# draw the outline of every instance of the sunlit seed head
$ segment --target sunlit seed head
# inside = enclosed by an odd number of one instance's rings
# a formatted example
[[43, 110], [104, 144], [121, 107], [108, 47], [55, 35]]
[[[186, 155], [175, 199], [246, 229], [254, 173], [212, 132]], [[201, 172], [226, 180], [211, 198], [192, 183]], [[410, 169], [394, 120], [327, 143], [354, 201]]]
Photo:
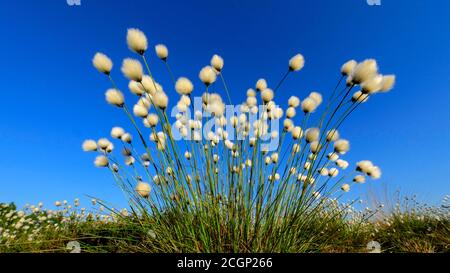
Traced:
[[129, 80], [133, 80], [139, 82], [143, 81], [142, 80], [143, 74], [143, 70], [142, 66], [140, 62], [134, 59], [129, 58], [125, 58], [127, 59], [124, 59], [122, 65], [121, 70], [125, 77], [129, 79]]
[[247, 90], [247, 97], [256, 97], [256, 93], [254, 89], [250, 88]]
[[339, 174], [339, 170], [336, 168], [330, 168], [328, 172], [328, 175], [331, 177], [335, 177]]
[[275, 164], [278, 162], [279, 155], [277, 154], [279, 153], [272, 153], [271, 156], [271, 162]]
[[115, 146], [111, 143], [106, 147], [105, 151], [108, 153], [111, 153], [113, 151], [114, 147]]
[[353, 179], [353, 180], [355, 183], [359, 183], [360, 184], [365, 182], [365, 176], [361, 175], [356, 175]]
[[313, 99], [315, 102], [317, 106], [316, 107], [320, 105], [322, 103], [323, 99], [321, 94], [317, 92], [314, 91], [309, 94], [309, 98]]
[[98, 147], [99, 147], [104, 150], [109, 146], [111, 142], [106, 138], [102, 138], [98, 140], [97, 143]]
[[332, 129], [328, 131], [326, 135], [326, 141], [330, 142], [338, 140], [340, 136], [339, 132], [335, 129]]
[[136, 104], [141, 106], [147, 109], [148, 110], [150, 109], [151, 105], [151, 104], [150, 100], [146, 98], [143, 95], [138, 101]]
[[318, 173], [322, 176], [328, 176], [329, 174], [329, 170], [327, 168], [323, 167], [319, 169], [318, 168]]
[[107, 157], [103, 155], [98, 155], [100, 156], [97, 156], [94, 162], [95, 166], [100, 167], [107, 167], [109, 163], [108, 159]]
[[144, 118], [148, 115], [148, 111], [147, 108], [138, 104], [136, 104], [135, 106], [134, 104], [133, 111], [134, 115], [138, 117]]
[[366, 102], [369, 98], [369, 94], [363, 94], [362, 91], [358, 91], [354, 93], [352, 97], [352, 101], [355, 102], [362, 103]]
[[149, 114], [146, 119], [147, 119], [150, 127], [156, 127], [156, 126], [158, 123], [159, 119], [157, 115], [155, 114]]
[[365, 94], [371, 94], [377, 92], [381, 89], [382, 85], [383, 77], [382, 75], [375, 75], [375, 76], [362, 83], [361, 84], [361, 91]]
[[378, 179], [381, 178], [381, 169], [377, 166], [372, 166], [369, 170], [367, 174], [372, 178], [374, 179]]
[[145, 90], [148, 94], [153, 95], [158, 91], [163, 91], [163, 89], [161, 85], [155, 81], [154, 80], [153, 78], [148, 75], [143, 75], [142, 80], [141, 82]]
[[310, 143], [319, 139], [320, 133], [319, 129], [317, 128], [310, 128], [305, 131], [305, 138], [308, 143]]
[[335, 160], [337, 161], [335, 162], [338, 167], [344, 170], [349, 166], [349, 163], [345, 160], [341, 159], [337, 159], [339, 160]]
[[123, 107], [124, 103], [124, 97], [123, 95], [119, 90], [115, 89], [108, 89], [105, 94], [106, 101], [110, 104], [113, 105], [120, 107]]
[[83, 151], [87, 152], [92, 151], [96, 151], [97, 149], [97, 143], [93, 140], [92, 140], [88, 139], [90, 140], [85, 140], [82, 145], [82, 147]]
[[341, 74], [345, 76], [350, 76], [353, 70], [357, 65], [357, 62], [354, 60], [350, 60], [348, 61], [342, 65], [341, 70]]
[[192, 93], [193, 89], [193, 85], [191, 81], [188, 78], [184, 77], [179, 77], [175, 84], [175, 88], [178, 94], [179, 93], [181, 95], [188, 95]]
[[300, 151], [300, 145], [296, 143], [295, 143], [292, 148], [292, 152], [295, 153], [301, 152]]
[[207, 86], [208, 86], [215, 82], [216, 80], [216, 74], [214, 70], [211, 66], [205, 66], [200, 70], [199, 75], [200, 80]]
[[348, 192], [350, 189], [350, 185], [348, 184], [344, 184], [341, 186], [341, 190], [345, 192]]
[[186, 112], [188, 109], [188, 107], [184, 102], [180, 101], [176, 104], [178, 105], [176, 106], [179, 111], [182, 112]]
[[294, 127], [293, 121], [290, 119], [286, 118], [283, 122], [283, 127], [285, 131], [290, 132], [291, 132]]
[[294, 107], [289, 107], [286, 111], [286, 117], [291, 119], [295, 117], [296, 113], [296, 111]]
[[383, 92], [387, 92], [391, 90], [394, 86], [395, 84], [396, 76], [394, 75], [385, 75], [382, 80], [380, 90], [378, 91]]
[[295, 108], [299, 106], [300, 104], [300, 99], [296, 96], [291, 96], [288, 100], [288, 104], [290, 107], [294, 107]]
[[313, 154], [317, 154], [321, 149], [322, 146], [318, 141], [314, 141], [310, 143], [310, 147], [311, 151]]
[[274, 96], [274, 93], [271, 89], [267, 88], [261, 91], [261, 96], [262, 100], [266, 103], [272, 100]]
[[151, 186], [147, 183], [143, 182], [139, 182], [136, 187], [135, 189], [138, 195], [144, 198], [148, 198], [150, 195], [151, 190]]
[[148, 48], [148, 44], [146, 35], [141, 31], [138, 29], [134, 28], [130, 28], [127, 32], [127, 42], [129, 49], [141, 55], [143, 55], [147, 49]]
[[348, 140], [342, 139], [340, 139], [334, 142], [334, 151], [340, 154], [344, 154], [349, 151], [350, 147], [350, 144]]
[[356, 65], [351, 74], [353, 84], [360, 84], [374, 77], [378, 74], [378, 67], [377, 62], [373, 59], [367, 59], [362, 62]]
[[374, 166], [372, 162], [368, 160], [362, 160], [357, 163], [357, 167], [356, 170], [364, 173], [368, 174], [373, 166]]
[[296, 126], [292, 129], [291, 133], [294, 140], [295, 138], [295, 140], [301, 138], [303, 135], [303, 131], [301, 127], [297, 126]]
[[127, 166], [131, 166], [134, 165], [135, 161], [135, 158], [132, 156], [127, 156], [125, 159], [125, 163]]
[[220, 73], [223, 68], [224, 64], [224, 62], [223, 58], [216, 54], [214, 54], [210, 62], [211, 66], [218, 72]]
[[317, 104], [315, 100], [309, 97], [308, 97], [301, 103], [301, 107], [303, 112], [308, 113], [314, 112], [317, 107]]
[[333, 162], [337, 161], [339, 159], [339, 155], [333, 152], [334, 153], [329, 153], [327, 156], [328, 159]]
[[297, 71], [301, 70], [304, 66], [304, 58], [301, 54], [297, 54], [291, 58], [289, 62], [289, 70], [292, 71]]
[[122, 155], [127, 156], [131, 156], [132, 154], [131, 150], [128, 148], [124, 147], [122, 150]]
[[122, 141], [127, 143], [131, 143], [132, 139], [132, 135], [128, 133], [124, 133], [121, 137], [121, 139]]
[[267, 83], [265, 79], [261, 78], [262, 79], [259, 79], [256, 83], [255, 87], [257, 91], [261, 91], [267, 88], [268, 87]]
[[141, 83], [137, 82], [133, 80], [129, 82], [128, 86], [131, 92], [134, 94], [139, 96], [145, 93], [145, 90]]
[[155, 46], [155, 51], [158, 58], [164, 61], [166, 61], [168, 57], [169, 53], [168, 48], [163, 44], [159, 44]]
[[160, 92], [156, 92], [153, 97], [153, 102], [155, 106], [161, 109], [166, 109], [168, 105], [168, 96], [162, 91], [158, 91]]
[[303, 167], [304, 167], [305, 170], [309, 170], [311, 167], [311, 162], [307, 162], [309, 161], [305, 162]]
[[113, 65], [113, 64], [110, 58], [104, 54], [99, 52], [95, 54], [93, 59], [92, 61], [94, 66], [98, 71], [107, 75], [109, 75], [112, 69]]

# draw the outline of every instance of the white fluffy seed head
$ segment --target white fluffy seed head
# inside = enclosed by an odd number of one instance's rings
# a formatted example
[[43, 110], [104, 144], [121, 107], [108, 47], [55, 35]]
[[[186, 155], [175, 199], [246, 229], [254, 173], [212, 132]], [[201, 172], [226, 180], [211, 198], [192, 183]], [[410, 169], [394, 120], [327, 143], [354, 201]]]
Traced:
[[272, 153], [270, 159], [271, 157], [271, 162], [275, 164], [278, 162], [279, 157], [278, 153]]
[[353, 70], [357, 65], [357, 62], [354, 60], [350, 60], [348, 61], [342, 65], [341, 70], [341, 74], [345, 76], [350, 76]]
[[303, 135], [303, 131], [301, 127], [300, 126], [296, 126], [292, 129], [291, 133], [294, 140], [295, 138], [295, 140], [301, 138]]
[[247, 97], [256, 97], [256, 93], [254, 89], [250, 88], [247, 90]]
[[155, 106], [161, 109], [166, 109], [168, 105], [168, 98], [164, 91], [158, 91], [160, 92], [156, 92], [153, 96], [153, 102]]
[[380, 178], [382, 173], [381, 174], [381, 169], [377, 166], [372, 166], [369, 170], [367, 174], [373, 179], [378, 179]]
[[337, 161], [339, 159], [339, 155], [333, 152], [331, 154], [330, 152], [327, 156], [328, 159], [333, 162]]
[[133, 111], [134, 115], [138, 117], [145, 118], [148, 114], [148, 109], [142, 105], [136, 104], [135, 106], [134, 104]]
[[191, 154], [189, 151], [186, 151], [184, 155], [187, 160], [190, 160], [192, 155]]
[[290, 118], [294, 118], [296, 114], [296, 111], [294, 107], [288, 107], [288, 109], [286, 111], [286, 117], [292, 119]]
[[360, 184], [365, 182], [365, 176], [361, 175], [356, 175], [353, 179], [353, 180], [355, 183], [359, 183]]
[[159, 119], [157, 115], [155, 114], [149, 114], [146, 119], [148, 120], [148, 123], [150, 127], [156, 127], [156, 126], [158, 123]]
[[224, 62], [223, 58], [216, 54], [214, 54], [210, 62], [211, 66], [218, 72], [220, 73], [223, 68], [224, 64]]
[[120, 139], [121, 137], [125, 132], [123, 128], [121, 127], [113, 127], [111, 130], [111, 137], [116, 139]]
[[373, 166], [374, 166], [372, 162], [368, 160], [364, 160], [360, 161], [356, 164], [357, 166], [356, 170], [362, 172], [366, 174], [368, 174]]
[[322, 103], [323, 99], [321, 94], [317, 92], [314, 91], [310, 93], [309, 98], [313, 99], [316, 103], [317, 107], [318, 106]]
[[323, 167], [319, 169], [318, 170], [319, 174], [322, 176], [328, 176], [329, 174], [329, 172], [327, 168]]
[[207, 86], [208, 86], [215, 82], [216, 80], [216, 73], [212, 67], [210, 66], [205, 66], [200, 70], [199, 75], [200, 80]]
[[343, 184], [341, 187], [342, 191], [347, 192], [350, 190], [350, 185], [348, 184]]
[[290, 132], [291, 132], [294, 127], [293, 121], [290, 119], [286, 118], [283, 122], [283, 126], [285, 131]]
[[310, 143], [319, 139], [320, 131], [318, 128], [310, 128], [305, 131], [305, 138], [308, 143]]
[[304, 58], [301, 54], [297, 54], [290, 59], [289, 64], [289, 70], [292, 71], [298, 71], [302, 69], [304, 65]]
[[354, 93], [352, 97], [352, 101], [355, 102], [362, 103], [366, 102], [369, 98], [369, 94], [363, 94], [362, 91], [358, 91]]
[[97, 143], [98, 147], [102, 148], [100, 149], [107, 150], [105, 149], [109, 146], [111, 142], [106, 138], [102, 138], [98, 140]]
[[300, 148], [301, 149], [299, 144], [297, 143], [295, 143], [292, 148], [292, 152], [295, 153], [296, 153], [300, 152]]
[[335, 177], [339, 174], [339, 170], [336, 168], [330, 168], [328, 172], [328, 175], [331, 177]]
[[145, 75], [142, 77], [142, 84], [144, 87], [145, 91], [151, 95], [154, 95], [157, 91], [161, 91], [163, 90], [162, 86], [158, 83], [153, 80], [151, 76]]
[[332, 129], [328, 131], [326, 135], [326, 141], [330, 142], [335, 141], [339, 139], [340, 135], [338, 131], [339, 130], [333, 129]]
[[125, 77], [129, 79], [129, 80], [133, 80], [139, 82], [143, 81], [142, 80], [143, 74], [143, 69], [141, 63], [137, 60], [129, 58], [125, 58], [127, 59], [124, 59], [122, 65], [121, 70]]
[[266, 103], [272, 100], [274, 96], [274, 92], [270, 89], [269, 88], [265, 88], [265, 89], [261, 91], [261, 96], [262, 100]]
[[377, 92], [381, 89], [382, 85], [383, 77], [382, 75], [375, 75], [375, 76], [362, 83], [361, 84], [361, 91], [366, 94], [371, 94]]
[[314, 141], [310, 143], [310, 148], [312, 153], [315, 154], [316, 154], [321, 150], [321, 146], [322, 146], [318, 141]]
[[124, 133], [121, 137], [121, 139], [122, 141], [127, 143], [131, 143], [132, 139], [132, 138], [131, 134], [127, 133]]
[[93, 140], [85, 140], [82, 145], [82, 147], [83, 151], [87, 152], [92, 151], [96, 151], [97, 149], [97, 143]]
[[138, 195], [144, 198], [148, 198], [150, 195], [151, 190], [151, 186], [147, 183], [143, 182], [139, 182], [136, 187], [135, 189]]
[[128, 86], [131, 92], [134, 94], [139, 96], [144, 94], [145, 92], [145, 90], [142, 84], [133, 80], [129, 82]]
[[296, 96], [291, 96], [288, 100], [288, 104], [290, 107], [294, 107], [295, 108], [299, 106], [300, 104], [300, 99]]
[[98, 71], [107, 75], [109, 75], [112, 69], [113, 65], [113, 64], [110, 58], [104, 54], [99, 52], [95, 54], [93, 59], [92, 62], [94, 66]]
[[123, 95], [119, 90], [115, 89], [108, 89], [105, 94], [106, 101], [110, 104], [113, 105], [120, 107], [123, 107], [124, 103], [124, 97]]
[[188, 95], [192, 93], [193, 89], [193, 85], [191, 81], [187, 78], [185, 77], [180, 77], [176, 82], [175, 84], [175, 88], [178, 94], [183, 95]]
[[148, 48], [148, 44], [146, 36], [143, 32], [138, 29], [134, 28], [130, 28], [127, 32], [127, 42], [129, 49], [141, 55], [143, 55], [147, 49]]
[[168, 49], [164, 44], [159, 44], [155, 46], [155, 51], [158, 58], [164, 61], [166, 61], [168, 57], [169, 54]]
[[303, 101], [301, 104], [302, 111], [306, 113], [310, 113], [314, 111], [317, 107], [316, 101], [313, 99], [309, 97], [304, 100]]
[[95, 166], [100, 167], [107, 167], [109, 163], [108, 159], [107, 157], [103, 155], [98, 155], [100, 156], [97, 156], [94, 162]]
[[336, 165], [340, 168], [344, 170], [349, 166], [349, 163], [345, 160], [341, 159], [337, 159], [339, 160], [336, 160]]
[[267, 88], [267, 83], [265, 79], [261, 78], [256, 82], [256, 85], [255, 86], [257, 91], [261, 91]]
[[349, 151], [350, 147], [350, 144], [348, 140], [342, 139], [340, 139], [334, 142], [334, 151], [340, 154], [344, 154]]
[[356, 65], [351, 74], [352, 83], [355, 84], [360, 84], [372, 78], [378, 74], [378, 68], [376, 60], [372, 59], [367, 59], [362, 62]]
[[384, 75], [381, 84], [380, 92], [387, 92], [389, 91], [393, 88], [395, 84], [396, 76], [394, 75]]

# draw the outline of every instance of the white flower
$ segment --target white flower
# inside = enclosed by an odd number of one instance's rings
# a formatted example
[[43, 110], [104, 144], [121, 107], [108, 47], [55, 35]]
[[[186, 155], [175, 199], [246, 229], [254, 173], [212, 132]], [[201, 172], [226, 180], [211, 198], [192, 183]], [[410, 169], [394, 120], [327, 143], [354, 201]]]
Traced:
[[190, 160], [191, 156], [192, 156], [190, 152], [188, 151], [186, 151], [184, 155], [187, 160]]
[[348, 140], [342, 139], [340, 139], [334, 142], [334, 148], [335, 152], [342, 154], [345, 154], [350, 148], [350, 144]]
[[273, 153], [271, 156], [271, 162], [274, 163], [274, 164], [278, 162], [279, 155], [277, 154], [279, 153]]
[[255, 90], [254, 90], [251, 88], [250, 87], [247, 91], [247, 97], [256, 97], [256, 93]]
[[127, 143], [131, 143], [132, 139], [132, 138], [131, 134], [127, 133], [126, 133], [122, 135], [121, 138], [122, 141]]
[[288, 109], [286, 111], [286, 116], [287, 118], [291, 118], [295, 117], [296, 113], [296, 111], [294, 107], [288, 107]]
[[260, 79], [256, 82], [256, 86], [255, 86], [257, 91], [261, 91], [267, 88], [267, 83], [265, 79], [262, 78]]
[[167, 60], [168, 54], [169, 54], [168, 49], [165, 45], [161, 44], [159, 44], [155, 46], [155, 51], [158, 57], [159, 58], [164, 61]]
[[134, 165], [135, 161], [135, 158], [132, 156], [127, 156], [125, 159], [125, 164], [129, 166], [130, 166]]
[[168, 103], [168, 98], [166, 94], [162, 91], [158, 91], [160, 92], [156, 92], [153, 97], [153, 102], [155, 106], [161, 108], [161, 109], [165, 109], [167, 107]]
[[96, 151], [97, 149], [97, 143], [93, 140], [85, 140], [82, 145], [83, 152], [84, 151], [86, 152], [91, 151]]
[[181, 95], [188, 95], [192, 93], [193, 89], [193, 85], [191, 81], [187, 78], [183, 77], [181, 77], [176, 81], [175, 86], [175, 88], [178, 94], [179, 93]]
[[144, 87], [145, 91], [151, 95], [153, 95], [158, 91], [162, 91], [163, 89], [161, 85], [159, 83], [155, 82], [153, 78], [148, 75], [144, 75], [141, 82]]
[[298, 107], [300, 103], [300, 99], [299, 98], [295, 96], [291, 96], [288, 100], [288, 104], [290, 107], [294, 107], [294, 108]]
[[297, 143], [295, 143], [292, 148], [292, 152], [295, 153], [301, 152], [300, 151], [300, 145]]
[[342, 65], [341, 70], [342, 75], [347, 76], [351, 75], [351, 74], [353, 70], [357, 65], [357, 62], [354, 60], [350, 60], [348, 61]]
[[369, 170], [367, 174], [372, 178], [375, 179], [379, 179], [381, 176], [381, 170], [380, 168], [376, 166], [372, 166]]
[[98, 71], [107, 75], [109, 75], [112, 69], [113, 65], [113, 64], [109, 57], [102, 53], [99, 53], [99, 52], [95, 54], [93, 59], [92, 61], [94, 66]]
[[306, 113], [310, 113], [314, 111], [317, 108], [317, 104], [315, 100], [309, 97], [305, 99], [301, 104], [302, 111]]
[[338, 131], [336, 129], [332, 129], [328, 131], [326, 135], [326, 141], [328, 141], [329, 142], [338, 140], [340, 136]]
[[354, 182], [356, 183], [360, 183], [360, 184], [365, 182], [365, 176], [361, 175], [356, 175], [353, 179]]
[[211, 66], [218, 72], [220, 72], [223, 68], [224, 64], [224, 60], [219, 55], [215, 54], [212, 58], [210, 62]]
[[139, 54], [142, 55], [144, 54], [148, 47], [148, 44], [147, 39], [144, 33], [138, 29], [133, 28], [129, 28], [127, 34], [127, 43], [129, 48]]
[[329, 174], [329, 172], [327, 168], [323, 167], [319, 169], [318, 170], [319, 174], [322, 176], [328, 176]]
[[309, 98], [310, 98], [314, 100], [317, 106], [319, 106], [322, 102], [323, 101], [322, 96], [320, 93], [314, 91], [310, 93]]
[[376, 92], [379, 91], [382, 86], [383, 76], [381, 75], [377, 75], [373, 77], [362, 83], [361, 84], [361, 91], [366, 94], [371, 94]]
[[356, 65], [351, 74], [352, 83], [356, 84], [360, 84], [376, 76], [378, 72], [378, 67], [376, 61], [373, 59], [368, 59]]
[[290, 59], [289, 63], [289, 67], [290, 71], [298, 71], [302, 69], [304, 65], [304, 58], [301, 54], [297, 54]]
[[327, 156], [328, 159], [333, 162], [337, 161], [339, 159], [339, 155], [333, 152], [331, 154], [330, 152]]
[[318, 128], [310, 128], [305, 131], [305, 138], [308, 143], [310, 143], [319, 139], [320, 132]]
[[328, 171], [328, 175], [331, 177], [335, 177], [339, 174], [339, 170], [336, 168], [330, 168]]
[[358, 91], [354, 93], [352, 97], [352, 101], [355, 102], [363, 103], [367, 101], [369, 98], [369, 94], [363, 94], [362, 91]]
[[294, 125], [291, 119], [285, 119], [283, 123], [284, 130], [288, 132], [291, 132], [294, 127]]
[[104, 150], [106, 150], [106, 148], [112, 143], [106, 138], [103, 138], [99, 139], [97, 143], [98, 147], [99, 147]]
[[274, 92], [270, 89], [268, 88], [264, 88], [266, 89], [262, 90], [261, 95], [262, 100], [267, 103], [268, 102], [272, 100], [274, 96]]
[[214, 70], [211, 66], [206, 66], [202, 68], [199, 74], [199, 77], [202, 82], [207, 86], [208, 86], [215, 82], [216, 80], [216, 74]]
[[322, 146], [318, 141], [314, 141], [310, 143], [310, 147], [311, 151], [313, 154], [317, 154], [320, 150]]
[[120, 139], [121, 137], [125, 132], [123, 128], [119, 127], [113, 127], [111, 131], [111, 137], [115, 138], [116, 139]]
[[292, 130], [291, 132], [293, 139], [298, 139], [302, 137], [303, 133], [303, 131], [301, 127], [297, 126], [295, 126]]
[[138, 117], [144, 118], [148, 115], [148, 111], [147, 108], [138, 104], [136, 104], [135, 106], [134, 104], [133, 111], [134, 115]]
[[133, 80], [141, 83], [143, 75], [143, 70], [142, 66], [140, 62], [134, 59], [128, 58], [127, 58], [123, 60], [123, 61], [121, 69], [122, 72], [125, 76], [127, 78], [130, 80]]
[[128, 86], [131, 92], [134, 94], [139, 96], [144, 94], [145, 92], [145, 90], [142, 84], [133, 80], [129, 82]]
[[149, 114], [146, 119], [147, 120], [150, 127], [155, 127], [158, 123], [159, 119], [157, 115], [155, 114]]
[[337, 159], [339, 160], [336, 160], [336, 165], [342, 169], [345, 170], [349, 165], [349, 163], [345, 160], [341, 159]]
[[364, 160], [357, 163], [357, 167], [356, 170], [364, 173], [368, 174], [373, 166], [374, 166], [372, 162], [368, 160]]
[[350, 185], [348, 184], [343, 184], [341, 187], [341, 188], [344, 192], [348, 192], [350, 189]]
[[395, 75], [386, 75], [385, 77], [384, 75], [381, 83], [381, 87], [379, 91], [382, 92], [387, 92], [391, 90], [394, 86], [396, 78]]
[[104, 167], [108, 166], [109, 163], [107, 157], [103, 155], [98, 155], [100, 156], [97, 156], [94, 162], [95, 166], [100, 167]]
[[143, 197], [144, 198], [148, 198], [150, 195], [151, 190], [151, 186], [147, 183], [143, 182], [139, 182], [136, 187], [135, 189], [139, 196]]
[[110, 104], [113, 105], [120, 107], [123, 107], [124, 103], [124, 97], [123, 95], [119, 90], [115, 89], [108, 89], [105, 94], [106, 101]]

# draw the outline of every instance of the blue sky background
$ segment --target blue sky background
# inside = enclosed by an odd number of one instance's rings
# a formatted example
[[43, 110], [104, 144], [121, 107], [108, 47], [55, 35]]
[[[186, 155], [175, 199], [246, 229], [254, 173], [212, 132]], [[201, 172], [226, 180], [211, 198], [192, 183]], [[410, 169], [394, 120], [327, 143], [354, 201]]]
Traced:
[[[0, 11], [0, 61], [1, 96], [3, 104], [0, 108], [0, 202], [14, 201], [20, 205], [42, 201], [48, 206], [56, 200], [81, 198], [88, 193], [121, 205], [125, 202], [109, 173], [93, 166], [93, 154], [82, 153], [80, 146], [83, 139], [109, 136], [111, 126], [128, 124], [123, 114], [104, 103], [104, 92], [110, 85], [90, 64], [95, 51], [106, 52], [115, 62], [114, 76], [125, 91], [126, 83], [119, 71], [122, 57], [136, 56], [127, 49], [125, 37], [127, 27], [137, 27], [146, 32], [151, 46], [164, 42], [169, 48], [171, 65], [176, 75], [189, 76], [199, 88], [198, 72], [216, 52], [225, 58], [224, 74], [230, 87], [234, 101], [243, 100], [246, 91], [260, 77], [265, 77], [272, 86], [279, 80], [291, 56], [300, 51], [305, 57], [307, 63], [302, 71], [286, 81], [276, 98], [283, 104], [292, 93], [303, 99], [312, 89], [328, 94], [337, 81], [341, 64], [351, 58], [359, 60], [370, 57], [378, 59], [382, 74], [397, 74], [397, 86], [391, 93], [374, 97], [354, 114], [342, 129], [342, 135], [351, 140], [352, 149], [346, 158], [353, 162], [363, 159], [371, 159], [383, 169], [383, 178], [354, 188], [349, 196], [364, 195], [371, 189], [381, 192], [386, 188], [391, 192], [400, 189], [403, 194], [417, 193], [421, 200], [434, 203], [450, 192], [449, 176], [450, 168], [450, 15], [450, 0], [381, 0], [381, 6], [368, 6], [365, 0], [276, 1], [272, 0], [186, 1], [131, 1], [81, 0], [81, 6], [67, 6], [66, 0], [36, 1], [2, 1]], [[162, 63], [150, 52], [150, 62], [156, 76], [174, 100], [170, 79]]]

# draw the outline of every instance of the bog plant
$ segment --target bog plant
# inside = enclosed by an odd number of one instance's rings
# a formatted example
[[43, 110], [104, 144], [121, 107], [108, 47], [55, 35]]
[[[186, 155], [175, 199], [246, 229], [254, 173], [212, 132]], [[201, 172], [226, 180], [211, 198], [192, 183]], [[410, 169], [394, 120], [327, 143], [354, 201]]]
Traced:
[[[180, 95], [169, 111], [169, 99], [162, 84], [153, 76], [148, 60], [148, 42], [144, 33], [137, 29], [128, 29], [127, 44], [137, 57], [123, 59], [121, 71], [129, 81], [128, 89], [133, 96], [125, 96], [113, 79], [113, 63], [104, 53], [97, 53], [93, 59], [93, 66], [110, 80], [111, 86], [105, 93], [106, 101], [127, 116], [136, 131], [127, 133], [122, 127], [113, 127], [110, 134], [112, 139], [86, 140], [82, 146], [83, 150], [98, 153], [94, 163], [109, 170], [128, 200], [131, 211], [129, 217], [144, 230], [152, 230], [154, 247], [160, 251], [207, 252], [221, 252], [302, 251], [332, 223], [343, 219], [349, 207], [337, 205], [339, 198], [353, 187], [369, 179], [378, 179], [381, 175], [380, 168], [368, 160], [362, 160], [354, 165], [344, 159], [350, 148], [350, 143], [340, 129], [343, 123], [355, 109], [367, 102], [370, 97], [390, 91], [394, 85], [395, 75], [380, 75], [376, 60], [370, 59], [360, 61], [350, 60], [341, 67], [339, 80], [325, 103], [321, 94], [315, 91], [301, 99], [293, 95], [285, 102], [278, 104], [275, 99], [286, 78], [299, 72], [304, 66], [304, 58], [300, 53], [291, 58], [280, 81], [272, 87], [263, 79], [256, 80], [255, 88], [247, 89], [247, 97], [244, 102], [234, 105], [224, 77], [224, 60], [218, 55], [213, 56], [210, 64], [201, 69], [198, 75], [201, 83], [194, 92], [194, 84], [187, 77], [175, 75], [169, 64], [169, 51], [165, 45], [159, 44], [155, 46], [156, 55], [165, 65], [172, 82], [163, 85], [174, 89]], [[211, 90], [221, 90], [226, 94], [226, 99]], [[324, 103], [322, 113], [316, 113]], [[119, 155], [113, 152], [119, 146]]]

